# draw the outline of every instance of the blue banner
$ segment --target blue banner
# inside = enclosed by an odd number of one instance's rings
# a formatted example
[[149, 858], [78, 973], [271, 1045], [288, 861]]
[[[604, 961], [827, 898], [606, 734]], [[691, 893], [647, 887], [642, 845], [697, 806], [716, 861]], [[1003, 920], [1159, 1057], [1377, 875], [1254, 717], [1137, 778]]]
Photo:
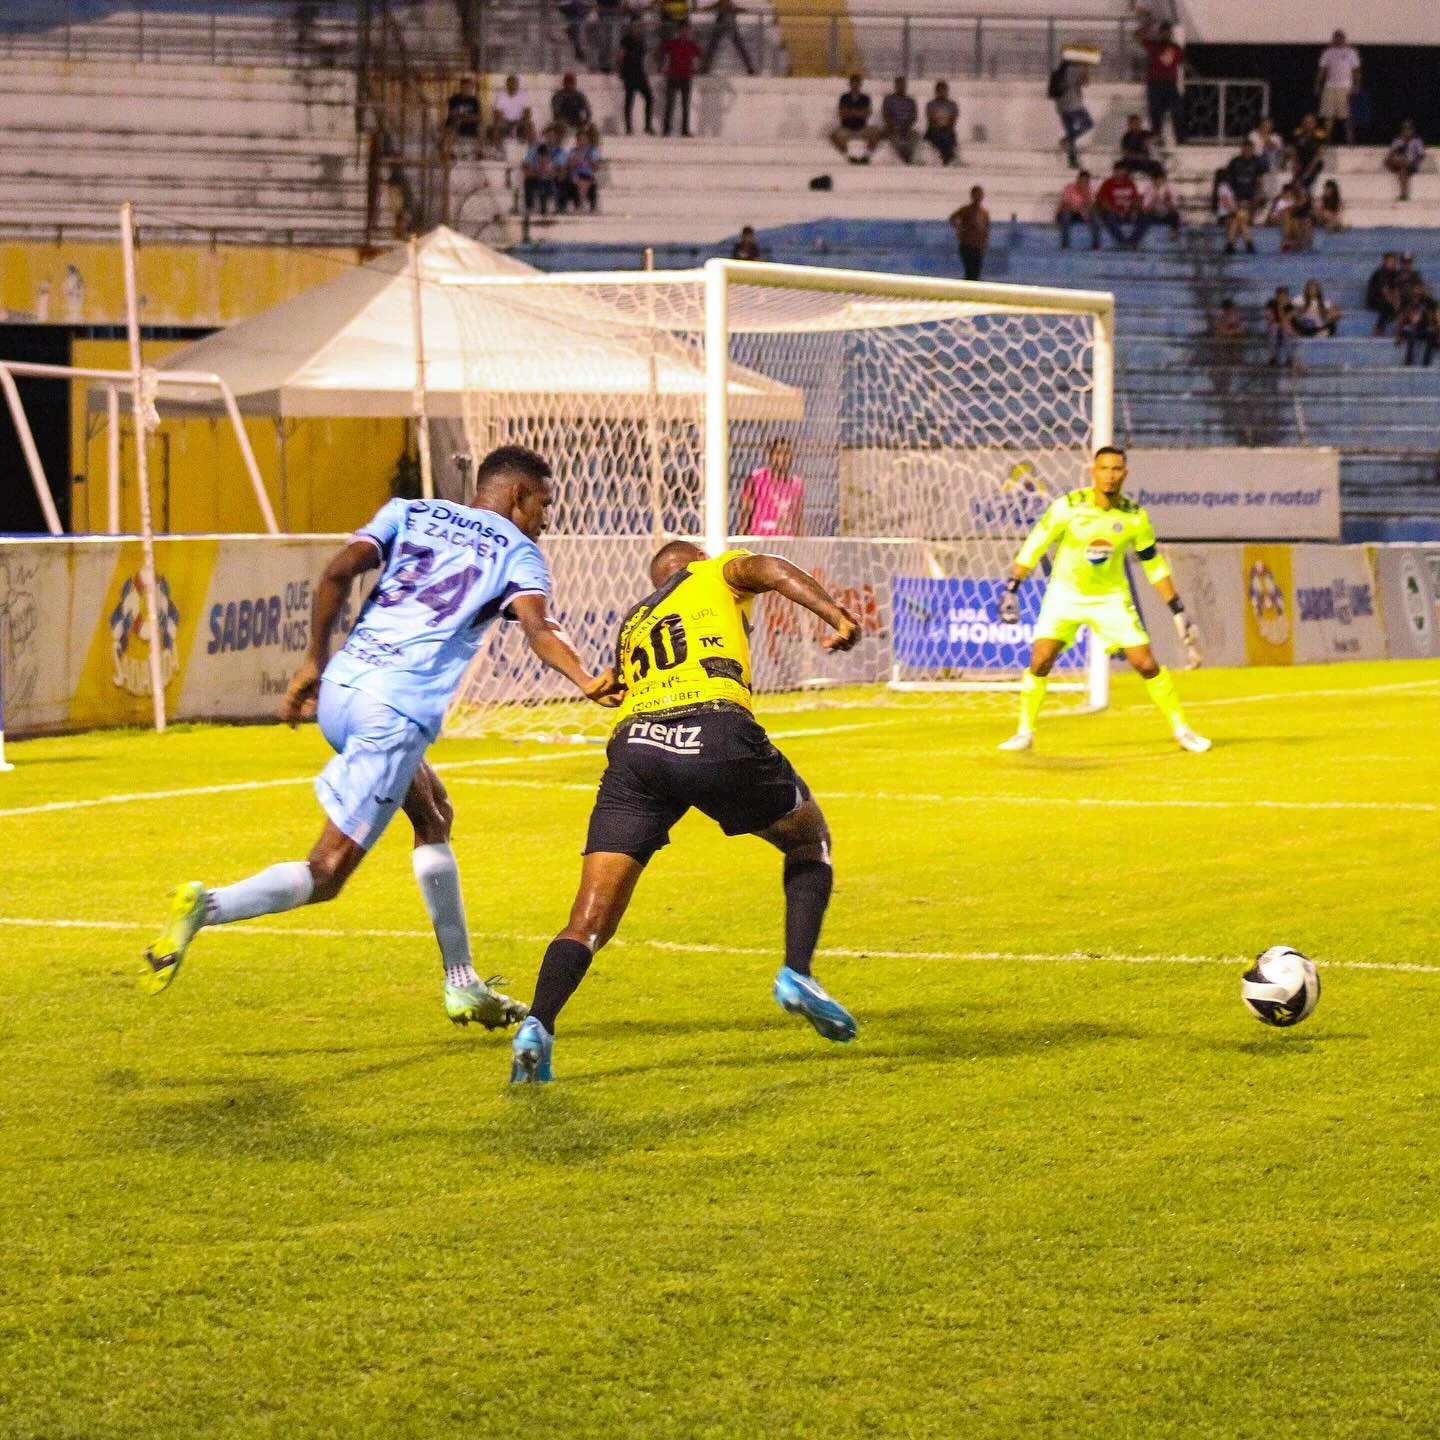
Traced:
[[[898, 576], [891, 579], [892, 601], [893, 655], [898, 664], [932, 670], [1020, 670], [1027, 664], [1043, 592], [1042, 577], [1034, 577], [1018, 591], [1021, 621], [1016, 625], [1001, 624], [996, 613], [1005, 582], [1001, 579], [938, 579]], [[1055, 668], [1073, 670], [1084, 668], [1084, 646], [1077, 645], [1062, 653]]]

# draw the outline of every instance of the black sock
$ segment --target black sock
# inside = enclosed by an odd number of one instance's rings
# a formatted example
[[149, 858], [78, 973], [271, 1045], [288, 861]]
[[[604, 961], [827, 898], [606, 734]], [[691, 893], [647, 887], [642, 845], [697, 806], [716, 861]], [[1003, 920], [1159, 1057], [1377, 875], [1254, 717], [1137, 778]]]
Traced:
[[783, 881], [786, 901], [786, 965], [797, 973], [808, 976], [833, 886], [833, 870], [828, 862], [812, 859], [794, 859], [787, 856], [784, 863]]
[[542, 962], [530, 1013], [553, 1035], [559, 1013], [586, 974], [592, 959], [592, 951], [579, 941], [557, 937], [548, 947]]

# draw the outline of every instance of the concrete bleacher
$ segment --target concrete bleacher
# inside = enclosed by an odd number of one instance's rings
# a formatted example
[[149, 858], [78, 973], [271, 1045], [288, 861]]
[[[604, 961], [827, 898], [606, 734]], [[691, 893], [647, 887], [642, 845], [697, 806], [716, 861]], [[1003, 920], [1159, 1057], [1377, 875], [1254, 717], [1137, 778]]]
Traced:
[[76, 62], [0, 59], [0, 181], [7, 199], [2, 219], [9, 234], [65, 229], [115, 234], [117, 207], [128, 199], [155, 228], [197, 229], [243, 238], [359, 244], [365, 240], [366, 183], [363, 145], [356, 132], [354, 77], [326, 68], [237, 69], [223, 65], [157, 66], [121, 61]]

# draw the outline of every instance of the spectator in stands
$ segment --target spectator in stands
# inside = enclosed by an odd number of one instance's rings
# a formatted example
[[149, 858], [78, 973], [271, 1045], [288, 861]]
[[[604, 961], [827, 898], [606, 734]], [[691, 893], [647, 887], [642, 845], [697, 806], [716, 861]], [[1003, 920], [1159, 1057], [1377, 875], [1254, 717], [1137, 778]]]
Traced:
[[625, 131], [627, 135], [633, 134], [633, 111], [635, 98], [644, 98], [644, 134], [653, 135], [653, 94], [648, 79], [646, 63], [646, 38], [641, 20], [637, 17], [630, 20], [621, 38], [619, 48], [618, 74], [624, 88], [623, 104]]
[[747, 74], [753, 76], [756, 72], [740, 32], [738, 20], [742, 8], [733, 0], [716, 0], [708, 9], [714, 14], [714, 20], [705, 51], [704, 66], [707, 71], [712, 68], [715, 56], [721, 41], [728, 38], [741, 59]]
[[1071, 248], [1070, 228], [1077, 222], [1083, 223], [1089, 228], [1092, 251], [1100, 248], [1100, 223], [1089, 172], [1083, 169], [1064, 187], [1055, 219], [1060, 230], [1060, 248]]
[[677, 34], [682, 26], [689, 22], [691, 11], [690, 0], [655, 0], [660, 19], [660, 44], [663, 52], [664, 45]]
[[570, 173], [570, 166], [574, 148], [567, 145], [566, 131], [558, 124], [546, 128], [553, 132], [554, 138], [551, 143], [550, 160], [553, 182], [553, 194], [555, 213], [562, 216], [573, 204], [578, 211], [578, 195]]
[[526, 211], [538, 210], [542, 216], [548, 214], [550, 205], [558, 200], [556, 182], [557, 154], [561, 153], [558, 133], [554, 126], [547, 126], [539, 138], [528, 150], [524, 163], [524, 202]]
[[1425, 283], [1423, 277], [1415, 267], [1413, 252], [1403, 252], [1398, 259], [1397, 281], [1402, 299], [1408, 298], [1411, 292], [1423, 287]]
[[1420, 363], [1429, 366], [1440, 343], [1440, 310], [1427, 288], [1422, 285], [1416, 288], [1405, 301], [1397, 320], [1396, 343], [1405, 347], [1404, 365], [1414, 365], [1417, 356], [1423, 356]]
[[950, 97], [947, 81], [936, 81], [933, 98], [927, 103], [925, 111], [926, 129], [923, 139], [936, 151], [944, 165], [950, 165], [957, 160], [959, 107]]
[[1386, 169], [1396, 176], [1399, 186], [1398, 200], [1409, 201], [1411, 179], [1418, 171], [1424, 155], [1424, 146], [1412, 121], [1406, 120], [1402, 124], [1396, 137], [1391, 143], [1383, 162]]
[[1051, 74], [1047, 94], [1054, 101], [1062, 126], [1062, 137], [1059, 144], [1072, 168], [1080, 168], [1077, 146], [1079, 138], [1094, 128], [1094, 121], [1085, 105], [1083, 91], [1090, 78], [1090, 66], [1076, 62], [1063, 61]]
[[601, 160], [599, 129], [592, 123], [581, 130], [577, 135], [575, 144], [568, 157], [568, 177], [570, 194], [578, 211], [583, 205], [592, 213], [596, 212], [598, 204], [598, 173]]
[[965, 280], [978, 281], [981, 277], [985, 255], [988, 249], [991, 230], [991, 218], [983, 203], [985, 191], [978, 185], [970, 189], [970, 203], [958, 209], [949, 216], [949, 223], [957, 238], [959, 255]]
[[614, 67], [618, 40], [625, 20], [623, 0], [594, 0], [596, 25], [596, 68], [603, 73], [609, 73]]
[[576, 75], [572, 72], [566, 72], [562, 77], [561, 88], [553, 93], [551, 100], [551, 120], [561, 131], [578, 133], [590, 124], [592, 117], [591, 107], [585, 94], [578, 87]]
[[1286, 151], [1285, 142], [1275, 130], [1272, 119], [1266, 115], [1248, 137], [1264, 167], [1264, 176], [1262, 182], [1262, 199], [1271, 205], [1278, 198], [1283, 182], [1281, 177], [1288, 170], [1285, 163]]
[[1328, 138], [1328, 129], [1320, 125], [1315, 114], [1311, 113], [1305, 115], [1293, 133], [1294, 167], [1291, 176], [1308, 191], [1323, 168], [1324, 158], [1323, 150]]
[[1175, 144], [1179, 144], [1183, 130], [1183, 120], [1180, 85], [1186, 57], [1184, 47], [1175, 40], [1172, 25], [1166, 21], [1152, 33], [1148, 19], [1137, 34], [1148, 58], [1146, 88], [1150, 130], [1158, 142], [1163, 144], [1165, 119], [1170, 118]]
[[508, 139], [516, 139], [528, 145], [533, 142], [534, 132], [530, 102], [527, 95], [521, 90], [518, 77], [512, 74], [506, 77], [504, 90], [494, 101], [488, 138], [492, 146], [498, 148]]
[[743, 261], [758, 261], [762, 259], [762, 252], [753, 225], [744, 225], [732, 250], [730, 258]]
[[1252, 229], [1257, 208], [1260, 202], [1263, 167], [1251, 141], [1247, 139], [1242, 143], [1241, 152], [1230, 160], [1224, 171], [1224, 180], [1230, 191], [1233, 208], [1227, 220], [1225, 254], [1234, 254], [1236, 242], [1243, 239], [1247, 253], [1253, 254], [1255, 250]]
[[1284, 187], [1271, 210], [1269, 220], [1281, 229], [1280, 250], [1284, 253], [1310, 249], [1313, 242], [1313, 206], [1308, 192], [1295, 181], [1289, 181]]
[[1228, 234], [1232, 220], [1237, 208], [1234, 194], [1229, 182], [1228, 166], [1218, 168], [1214, 173], [1212, 181], [1211, 209], [1222, 231]]
[[669, 136], [672, 130], [673, 113], [676, 100], [680, 100], [681, 116], [681, 134], [683, 138], [693, 138], [690, 126], [690, 113], [693, 78], [702, 59], [702, 50], [693, 38], [688, 21], [685, 21], [662, 46], [666, 86], [663, 134]]
[[478, 145], [480, 132], [480, 107], [474, 77], [468, 75], [461, 78], [458, 90], [448, 97], [446, 113], [442, 129], [442, 148], [448, 157], [461, 147], [456, 142], [469, 142], [468, 148], [472, 150]]
[[1292, 324], [1296, 334], [1305, 337], [1323, 335], [1334, 337], [1342, 314], [1338, 307], [1328, 302], [1318, 279], [1312, 278], [1305, 283], [1302, 295], [1293, 312]]
[[767, 450], [767, 464], [753, 469], [742, 484], [737, 521], [739, 534], [758, 536], [793, 536], [802, 533], [805, 482], [793, 472], [793, 453], [790, 440], [782, 437], [772, 440]]
[[1365, 308], [1375, 314], [1376, 320], [1373, 334], [1378, 336], [1383, 334], [1386, 327], [1397, 315], [1402, 301], [1398, 252], [1385, 252], [1381, 263], [1372, 273], [1367, 283], [1365, 299]]
[[1127, 120], [1127, 128], [1122, 134], [1120, 163], [1130, 174], [1141, 173], [1153, 177], [1163, 173], [1163, 166], [1149, 153], [1153, 135], [1146, 130], [1139, 115], [1131, 114]]
[[1265, 308], [1267, 330], [1271, 343], [1270, 365], [1292, 366], [1294, 362], [1295, 333], [1293, 324], [1294, 306], [1287, 286], [1279, 286]]
[[1225, 342], [1243, 341], [1248, 335], [1243, 318], [1236, 309], [1233, 299], [1228, 297], [1221, 301], [1217, 312], [1211, 321], [1210, 332], [1215, 339]]
[[1314, 87], [1320, 98], [1320, 115], [1327, 123], [1327, 129], [1332, 133], [1342, 123], [1345, 128], [1346, 144], [1351, 140], [1351, 97], [1359, 91], [1362, 63], [1357, 51], [1348, 44], [1344, 30], [1337, 30], [1333, 34], [1331, 43], [1320, 55]]
[[1099, 187], [1096, 202], [1100, 220], [1120, 249], [1137, 250], [1143, 240], [1146, 224], [1140, 193], [1134, 180], [1121, 161], [1117, 160], [1110, 176]]
[[895, 78], [892, 91], [883, 100], [881, 110], [881, 122], [870, 142], [872, 152], [882, 141], [888, 143], [905, 164], [912, 164], [919, 137], [917, 131], [918, 107], [914, 98], [908, 95], [906, 78], [902, 75]]
[[863, 76], [857, 73], [850, 76], [847, 91], [841, 95], [837, 108], [838, 124], [831, 133], [831, 143], [853, 163], [868, 163], [869, 154], [859, 155], [851, 152], [856, 142], [870, 140], [871, 99], [863, 88]]
[[1316, 220], [1326, 231], [1337, 232], [1344, 230], [1343, 217], [1343, 202], [1338, 182], [1332, 179], [1325, 182], [1320, 199], [1316, 208]]
[[1162, 225], [1169, 227], [1172, 239], [1178, 239], [1182, 223], [1179, 205], [1179, 197], [1163, 167], [1159, 167], [1158, 172], [1142, 192], [1142, 204], [1146, 229]]
[[560, 16], [567, 36], [573, 48], [575, 61], [583, 66], [588, 62], [584, 42], [584, 29], [591, 12], [591, 0], [555, 0], [555, 10]]

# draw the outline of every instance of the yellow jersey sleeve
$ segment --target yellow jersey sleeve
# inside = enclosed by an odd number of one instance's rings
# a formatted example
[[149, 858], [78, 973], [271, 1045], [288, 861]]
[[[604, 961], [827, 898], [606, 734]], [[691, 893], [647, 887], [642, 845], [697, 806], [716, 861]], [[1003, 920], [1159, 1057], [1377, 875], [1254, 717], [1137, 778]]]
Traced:
[[1139, 506], [1136, 520], [1134, 546], [1145, 576], [1151, 584], [1157, 584], [1162, 580], [1170, 577], [1172, 572], [1163, 554], [1159, 551], [1153, 525], [1145, 509]]
[[724, 577], [724, 565], [748, 551], [731, 549], [718, 556], [686, 566], [632, 609], [620, 626], [615, 670], [626, 691], [617, 719], [710, 702], [729, 702], [751, 710], [750, 613], [755, 597], [732, 586]]
[[1065, 519], [1063, 508], [1068, 502], [1068, 496], [1062, 496], [1051, 504], [1023, 542], [1015, 558], [1015, 563], [1029, 569], [1034, 568], [1051, 544], [1063, 535], [1065, 530]]

